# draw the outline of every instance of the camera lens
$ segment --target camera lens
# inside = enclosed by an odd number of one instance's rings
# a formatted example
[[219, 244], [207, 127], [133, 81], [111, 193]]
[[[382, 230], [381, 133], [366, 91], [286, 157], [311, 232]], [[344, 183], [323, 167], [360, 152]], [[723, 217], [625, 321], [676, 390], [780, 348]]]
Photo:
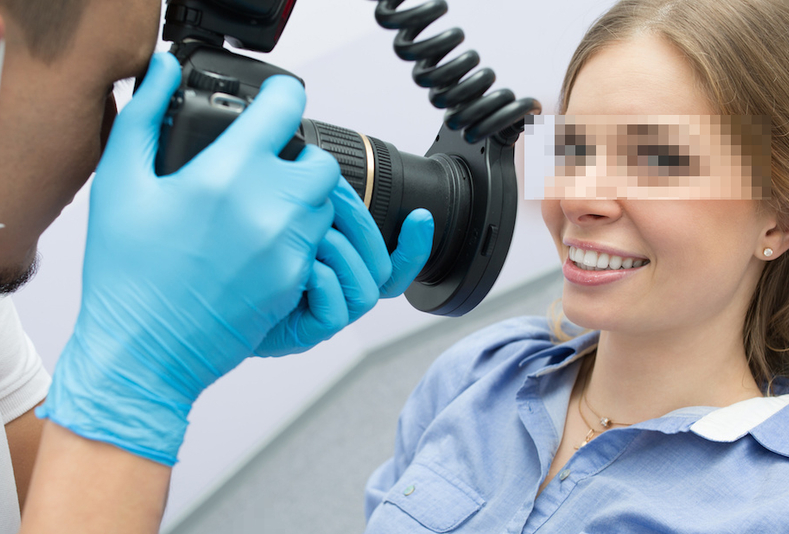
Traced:
[[428, 284], [439, 284], [461, 249], [468, 226], [471, 189], [468, 170], [461, 161], [442, 154], [429, 158], [403, 153], [389, 143], [337, 126], [305, 119], [300, 131], [306, 143], [317, 145], [333, 155], [340, 165], [342, 174], [364, 201], [380, 230], [390, 253], [395, 249], [402, 222], [411, 211], [417, 208], [427, 208], [433, 215], [435, 224], [434, 243], [429, 261], [416, 280]]
[[[514, 172], [511, 159], [485, 153], [493, 145], [487, 140], [471, 146], [460, 138], [460, 134], [443, 129], [427, 157], [401, 152], [391, 144], [335, 125], [304, 119], [297, 136], [305, 143], [314, 144], [332, 154], [339, 163], [343, 175], [364, 201], [380, 230], [390, 252], [394, 250], [404, 218], [415, 208], [427, 208], [433, 216], [436, 228], [429, 261], [405, 295], [418, 310], [441, 315], [462, 315], [475, 307], [488, 292], [499, 273], [509, 247], [515, 220], [517, 191]], [[466, 154], [457, 154], [453, 147], [460, 147]], [[511, 149], [498, 144], [499, 149]]]

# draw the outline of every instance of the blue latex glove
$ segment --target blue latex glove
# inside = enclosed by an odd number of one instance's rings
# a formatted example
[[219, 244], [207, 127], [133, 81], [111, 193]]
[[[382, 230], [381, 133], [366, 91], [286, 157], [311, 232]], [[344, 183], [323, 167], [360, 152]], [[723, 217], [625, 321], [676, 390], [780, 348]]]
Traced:
[[210, 146], [175, 174], [158, 178], [153, 171], [161, 123], [170, 98], [180, 81], [180, 68], [172, 54], [156, 54], [142, 87], [117, 119], [91, 190], [90, 218], [84, 266], [82, 305], [73, 334], [58, 363], [48, 398], [38, 414], [87, 438], [107, 442], [169, 466], [175, 463], [192, 403], [202, 390], [253, 353], [271, 328], [295, 309], [309, 283], [316, 286], [313, 273], [324, 268], [314, 257], [335, 215], [329, 197], [340, 179], [338, 162], [317, 147], [307, 147], [294, 163], [276, 157], [299, 126], [305, 102], [304, 88], [293, 78], [279, 76], [267, 80], [255, 102]]
[[396, 297], [403, 293], [427, 262], [432, 248], [434, 221], [428, 210], [416, 209], [405, 219], [398, 240], [398, 246], [390, 257], [377, 225], [361, 199], [345, 179], [341, 178], [340, 182], [330, 197], [336, 213], [334, 228], [330, 230], [319, 247], [317, 257], [323, 264], [321, 269], [316, 269], [306, 294], [296, 309], [270, 332], [255, 352], [261, 356], [279, 356], [306, 351], [322, 341], [329, 338], [370, 310], [380, 298]]

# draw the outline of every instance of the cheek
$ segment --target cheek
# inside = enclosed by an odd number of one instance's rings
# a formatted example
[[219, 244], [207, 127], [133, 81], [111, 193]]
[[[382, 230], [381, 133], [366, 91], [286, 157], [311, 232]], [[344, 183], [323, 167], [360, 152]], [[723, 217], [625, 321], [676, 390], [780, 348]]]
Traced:
[[541, 212], [544, 223], [553, 236], [559, 233], [563, 225], [564, 219], [564, 215], [561, 208], [559, 200], [541, 200]]
[[740, 203], [744, 201], [699, 200], [693, 205], [681, 206], [679, 200], [675, 206], [667, 206], [662, 215], [655, 214], [663, 222], [643, 227], [646, 241], [654, 246], [653, 252], [656, 258], [655, 273], [663, 278], [669, 287], [675, 287], [680, 291], [687, 290], [687, 286], [694, 286], [694, 292], [713, 294], [731, 291], [749, 276], [754, 251], [758, 244], [760, 226], [752, 205]]
[[562, 210], [559, 200], [541, 200], [541, 211], [543, 220], [546, 227], [549, 231], [554, 241], [561, 258], [563, 245], [561, 239], [562, 230], [564, 226], [566, 219]]
[[49, 170], [43, 174], [48, 177], [48, 186], [52, 189], [56, 204], [54, 208], [58, 210], [68, 203], [89, 178], [97, 166], [103, 148], [102, 113], [95, 118], [80, 121], [80, 129], [72, 129], [69, 143], [60, 143], [58, 149], [59, 157], [54, 158]]
[[106, 101], [100, 136], [101, 152], [103, 153], [107, 143], [114, 121], [117, 116], [117, 108], [114, 94], [110, 94]]
[[73, 157], [60, 169], [52, 169], [51, 177], [58, 182], [52, 185], [52, 204], [53, 214], [56, 218], [63, 208], [72, 201], [77, 192], [83, 187], [94, 171], [100, 155], [98, 140], [92, 143], [74, 148]]
[[678, 241], [704, 254], [712, 261], [721, 261], [743, 255], [747, 257], [751, 255], [761, 235], [762, 222], [756, 213], [756, 201], [699, 200], [687, 202], [693, 203], [685, 209], [680, 209], [667, 215], [675, 220], [673, 227], [674, 241]]

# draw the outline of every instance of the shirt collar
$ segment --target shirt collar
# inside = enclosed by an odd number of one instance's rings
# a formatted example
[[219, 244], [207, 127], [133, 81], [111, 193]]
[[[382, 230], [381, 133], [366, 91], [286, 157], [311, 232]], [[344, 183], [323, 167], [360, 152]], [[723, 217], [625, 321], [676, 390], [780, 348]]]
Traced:
[[547, 358], [549, 362], [554, 362], [542, 367], [529, 376], [534, 377], [540, 377], [564, 368], [590, 353], [597, 345], [599, 337], [599, 331], [591, 331], [578, 336], [564, 343], [560, 344], [552, 345], [544, 349], [532, 353], [528, 355], [520, 361], [519, 367], [523, 367], [529, 363], [539, 358]]
[[[698, 420], [690, 427], [690, 431], [710, 441], [723, 442], [733, 442], [749, 434], [753, 435], [762, 445], [776, 453], [789, 457], [789, 406], [789, 394], [772, 397], [762, 397], [750, 399], [722, 408], [715, 409]], [[775, 425], [778, 420], [783, 421], [780, 425]], [[771, 431], [767, 432], [768, 427]]]
[[[789, 457], [789, 381], [779, 380], [774, 389], [781, 394], [777, 396], [748, 399], [723, 408], [707, 407], [690, 407], [679, 409], [660, 418], [642, 423], [636, 426], [646, 430], [656, 430], [668, 433], [690, 431], [707, 440], [718, 442], [734, 442], [749, 434], [768, 450]], [[520, 361], [519, 366], [522, 367], [538, 358], [546, 358], [549, 363], [529, 375], [530, 378], [538, 378], [565, 368], [587, 355], [596, 348], [599, 338], [599, 332], [595, 331], [582, 334], [565, 343], [551, 346], [528, 355]]]

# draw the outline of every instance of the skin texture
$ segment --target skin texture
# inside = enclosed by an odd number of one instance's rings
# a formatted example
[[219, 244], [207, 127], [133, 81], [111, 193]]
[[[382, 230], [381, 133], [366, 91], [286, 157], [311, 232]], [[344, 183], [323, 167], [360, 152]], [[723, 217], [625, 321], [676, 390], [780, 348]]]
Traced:
[[[110, 93], [114, 81], [142, 73], [155, 46], [161, 7], [160, 0], [91, 0], [72, 43], [54, 63], [47, 64], [29, 55], [20, 27], [0, 7], [0, 31], [5, 31], [6, 53], [0, 95], [0, 212], [5, 228], [0, 229], [0, 283], [5, 283], [25, 272], [35, 258], [38, 239], [89, 178], [98, 161], [115, 115], [115, 105]], [[24, 512], [22, 532], [158, 532], [169, 482], [170, 469], [102, 443], [88, 441], [56, 425], [36, 419], [32, 411], [6, 425], [20, 500], [24, 501], [41, 431], [46, 427]]]
[[158, 532], [165, 505], [171, 468], [121, 450], [111, 445], [84, 439], [53, 423], [47, 421], [33, 478], [31, 492], [23, 515], [21, 533], [43, 533], [130, 534]]
[[38, 238], [60, 213], [86, 181], [96, 166], [102, 150], [102, 133], [114, 117], [114, 107], [108, 100], [113, 81], [141, 73], [155, 47], [160, 11], [160, 0], [102, 1], [93, 0], [89, 5], [75, 39], [61, 57], [50, 65], [30, 56], [21, 30], [7, 14], [0, 10], [0, 16], [6, 25], [6, 55], [0, 97], [0, 115], [3, 127], [0, 131], [0, 210], [5, 228], [0, 231], [0, 250], [4, 251], [0, 264], [0, 275], [25, 272], [35, 257]]
[[20, 510], [24, 508], [44, 423], [36, 417], [32, 410], [5, 425], [5, 429], [8, 441], [9, 451], [11, 455], [20, 508]]
[[[565, 281], [562, 302], [567, 318], [584, 327], [602, 330], [594, 366], [589, 368], [587, 398], [597, 413], [616, 421], [633, 423], [660, 416], [687, 405], [726, 406], [761, 394], [749, 372], [742, 342], [743, 318], [766, 259], [762, 254], [765, 247], [774, 249], [772, 261], [788, 248], [787, 236], [778, 229], [775, 215], [759, 208], [757, 201], [735, 200], [554, 200], [542, 202], [543, 219], [554, 240], [562, 263], [568, 256], [567, 238], [615, 248], [650, 260], [650, 264], [623, 280], [595, 287], [582, 286]], [[704, 115], [715, 114], [699, 89], [693, 70], [669, 43], [654, 35], [641, 35], [599, 51], [582, 69], [571, 93], [567, 115]], [[571, 399], [564, 436], [543, 488], [571, 457], [589, 429], [578, 414], [578, 401], [585, 374], [583, 369]]]

